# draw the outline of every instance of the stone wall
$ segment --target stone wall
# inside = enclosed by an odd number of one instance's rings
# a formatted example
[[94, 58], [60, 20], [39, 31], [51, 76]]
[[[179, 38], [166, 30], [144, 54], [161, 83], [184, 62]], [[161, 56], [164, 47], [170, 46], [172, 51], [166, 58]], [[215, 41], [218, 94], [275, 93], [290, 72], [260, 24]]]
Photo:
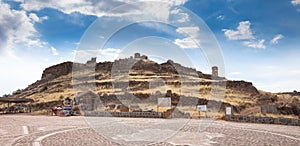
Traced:
[[277, 111], [277, 106], [275, 105], [269, 104], [265, 104], [260, 106], [261, 108], [261, 112], [264, 114], [268, 113], [275, 114], [279, 114], [278, 109]]
[[85, 111], [84, 114], [84, 116], [101, 117], [124, 117], [141, 118], [165, 118], [165, 113], [155, 112], [112, 112], [96, 111]]
[[265, 117], [260, 117], [250, 116], [246, 116], [234, 115], [236, 116], [230, 115], [232, 116], [227, 115], [225, 118], [226, 121], [242, 122], [253, 123], [270, 124], [290, 125], [295, 126], [300, 126], [300, 119], [285, 118], [279, 117], [281, 118]]

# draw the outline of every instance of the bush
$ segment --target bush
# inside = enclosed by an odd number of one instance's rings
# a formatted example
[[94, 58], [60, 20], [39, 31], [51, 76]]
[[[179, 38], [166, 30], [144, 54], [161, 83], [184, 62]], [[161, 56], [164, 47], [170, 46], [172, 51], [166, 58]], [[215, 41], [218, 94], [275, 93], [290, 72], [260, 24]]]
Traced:
[[6, 98], [12, 96], [10, 94], [7, 94], [3, 95], [3, 98]]
[[296, 115], [300, 115], [300, 111], [298, 106], [294, 104], [291, 106], [293, 114]]
[[271, 101], [274, 102], [278, 101], [278, 97], [277, 96], [273, 96], [272, 98], [271, 96]]
[[64, 96], [62, 95], [60, 95], [59, 99], [62, 100], [64, 99]]
[[20, 89], [19, 89], [15, 91], [11, 94], [16, 95], [21, 94], [22, 90]]

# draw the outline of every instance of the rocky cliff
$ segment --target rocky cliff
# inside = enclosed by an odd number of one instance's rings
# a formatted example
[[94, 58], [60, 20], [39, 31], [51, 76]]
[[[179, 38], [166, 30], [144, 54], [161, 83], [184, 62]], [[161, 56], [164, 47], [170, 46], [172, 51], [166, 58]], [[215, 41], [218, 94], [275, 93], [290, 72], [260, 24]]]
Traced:
[[45, 69], [43, 72], [41, 80], [51, 80], [61, 76], [67, 75], [71, 73], [72, 72], [72, 68], [73, 64], [72, 62], [63, 62], [65, 63], [58, 64]]

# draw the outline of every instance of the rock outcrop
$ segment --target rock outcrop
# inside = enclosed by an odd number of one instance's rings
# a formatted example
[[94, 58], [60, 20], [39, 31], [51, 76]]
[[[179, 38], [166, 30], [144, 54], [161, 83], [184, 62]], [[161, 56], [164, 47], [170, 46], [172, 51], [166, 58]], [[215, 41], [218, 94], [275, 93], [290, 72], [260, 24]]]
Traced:
[[240, 92], [244, 92], [252, 94], [254, 97], [254, 95], [258, 95], [259, 93], [257, 89], [255, 88], [251, 82], [241, 81], [227, 81], [226, 83], [226, 87], [229, 89], [235, 90]]
[[72, 72], [72, 68], [73, 64], [72, 62], [66, 62], [56, 65], [50, 67], [45, 69], [43, 72], [41, 80], [51, 80], [58, 77], [62, 76], [67, 75]]

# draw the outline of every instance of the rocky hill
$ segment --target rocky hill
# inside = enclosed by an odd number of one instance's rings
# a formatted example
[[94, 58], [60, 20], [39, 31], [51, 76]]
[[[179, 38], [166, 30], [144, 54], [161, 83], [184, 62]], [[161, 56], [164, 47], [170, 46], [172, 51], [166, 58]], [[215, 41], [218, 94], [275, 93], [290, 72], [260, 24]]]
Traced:
[[[170, 60], [164, 63], [159, 64], [147, 58], [147, 56], [133, 57], [116, 60], [113, 62], [104, 62], [96, 63], [96, 59], [94, 58], [85, 64], [80, 63], [66, 62], [49, 67], [44, 70], [41, 79], [30, 85], [25, 89], [14, 92], [13, 97], [21, 97], [32, 98], [38, 103], [45, 103], [69, 97], [74, 98], [78, 92], [84, 92], [91, 89], [100, 96], [110, 96], [119, 95], [124, 96], [130, 93], [141, 99], [147, 99], [152, 95], [161, 96], [165, 96], [166, 91], [172, 90], [172, 97], [176, 98], [197, 99], [199, 104], [204, 104], [208, 101], [220, 102], [222, 106], [220, 112], [221, 114], [224, 110], [224, 106], [233, 106], [235, 114], [242, 114], [255, 115], [259, 114], [270, 115], [278, 115], [299, 116], [299, 96], [290, 96], [268, 93], [258, 90], [253, 86], [251, 82], [241, 81], [235, 81], [229, 80], [223, 77], [213, 76], [210, 74], [205, 74], [192, 68], [185, 67]], [[219, 84], [223, 84], [225, 88], [223, 100], [214, 99], [212, 93], [212, 87]]]

